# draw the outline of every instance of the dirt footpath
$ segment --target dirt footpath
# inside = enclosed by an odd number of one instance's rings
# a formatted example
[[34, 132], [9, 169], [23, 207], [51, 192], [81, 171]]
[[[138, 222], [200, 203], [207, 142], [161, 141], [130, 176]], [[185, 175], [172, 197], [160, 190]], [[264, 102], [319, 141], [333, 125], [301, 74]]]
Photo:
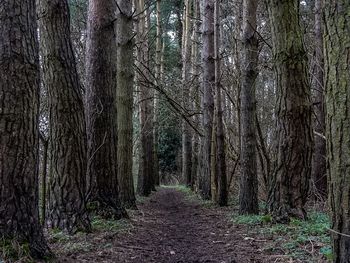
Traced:
[[186, 200], [185, 194], [170, 188], [162, 188], [155, 193], [143, 204], [139, 206], [139, 211], [131, 216], [132, 228], [128, 231], [116, 234], [111, 241], [111, 246], [99, 246], [94, 250], [64, 258], [61, 262], [115, 262], [122, 263], [126, 262], [143, 263], [175, 263], [214, 262], [224, 263], [269, 262], [261, 253], [255, 244], [244, 240], [244, 231], [233, 225], [230, 221], [228, 216], [230, 212], [229, 208], [205, 207], [198, 202]]

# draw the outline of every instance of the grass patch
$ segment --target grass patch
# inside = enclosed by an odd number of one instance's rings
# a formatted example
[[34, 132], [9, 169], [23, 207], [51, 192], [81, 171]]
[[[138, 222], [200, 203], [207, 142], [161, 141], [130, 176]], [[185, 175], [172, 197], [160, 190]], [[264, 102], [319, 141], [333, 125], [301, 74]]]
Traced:
[[239, 215], [241, 216], [237, 216], [233, 219], [234, 223], [238, 224], [249, 225], [258, 225], [266, 223], [270, 223], [272, 220], [271, 216], [269, 215]]
[[100, 247], [104, 247], [108, 245], [115, 236], [115, 234], [125, 231], [131, 227], [130, 221], [125, 220], [121, 220], [105, 219], [99, 216], [92, 216], [91, 220], [92, 232], [90, 233], [79, 232], [74, 235], [70, 235], [65, 232], [58, 229], [51, 229], [48, 234], [48, 240], [52, 247], [54, 251], [58, 256], [67, 255], [69, 256], [74, 254], [87, 252], [94, 251], [98, 251]]
[[66, 242], [70, 240], [71, 236], [70, 236], [64, 232], [59, 229], [55, 228], [49, 231], [49, 240], [51, 243], [62, 242]]
[[49, 242], [54, 249], [54, 253], [58, 255], [70, 255], [76, 253], [87, 252], [91, 249], [92, 245], [88, 240], [87, 235], [86, 233], [82, 233], [78, 232], [77, 234], [73, 235], [69, 235], [65, 233], [62, 231], [56, 230], [54, 230], [49, 232], [48, 239]]
[[93, 218], [91, 223], [93, 232], [94, 231], [105, 232], [118, 232], [122, 231], [126, 229], [130, 226], [130, 223], [126, 220], [114, 220], [104, 219], [98, 216], [93, 217]]
[[283, 253], [294, 260], [301, 260], [304, 262], [318, 262], [321, 260], [332, 260], [332, 252], [330, 244], [330, 239], [328, 229], [330, 225], [329, 219], [326, 214], [317, 212], [309, 212], [309, 219], [305, 221], [293, 218], [289, 224], [271, 224], [272, 217], [268, 215], [245, 215], [241, 216], [233, 215], [232, 220], [235, 224], [242, 225], [246, 225], [248, 228], [248, 234], [253, 237], [258, 236], [259, 239], [266, 240], [264, 250], [271, 253]]
[[13, 239], [1, 239], [0, 242], [0, 262], [2, 262], [1, 260], [12, 262], [20, 260], [21, 262], [30, 263], [35, 262], [31, 256], [30, 257], [30, 252], [29, 243], [27, 242], [22, 242], [22, 243], [17, 240]]

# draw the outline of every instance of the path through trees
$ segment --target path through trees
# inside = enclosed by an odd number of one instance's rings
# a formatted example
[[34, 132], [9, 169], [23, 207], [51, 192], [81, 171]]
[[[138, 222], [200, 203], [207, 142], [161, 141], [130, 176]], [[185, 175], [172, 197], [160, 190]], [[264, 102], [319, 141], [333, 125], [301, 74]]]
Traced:
[[224, 262], [228, 263], [235, 262], [270, 262], [271, 258], [257, 249], [258, 242], [252, 242], [246, 237], [247, 229], [236, 226], [230, 221], [229, 216], [232, 212], [230, 208], [211, 207], [197, 200], [190, 200], [182, 193], [172, 188], [162, 188], [140, 206], [136, 215], [131, 216], [131, 222], [132, 226], [129, 230], [113, 236], [97, 237], [95, 247], [90, 249], [88, 253], [74, 253], [64, 258], [62, 262], [133, 262], [138, 263], [181, 262], [185, 263], [204, 262]]

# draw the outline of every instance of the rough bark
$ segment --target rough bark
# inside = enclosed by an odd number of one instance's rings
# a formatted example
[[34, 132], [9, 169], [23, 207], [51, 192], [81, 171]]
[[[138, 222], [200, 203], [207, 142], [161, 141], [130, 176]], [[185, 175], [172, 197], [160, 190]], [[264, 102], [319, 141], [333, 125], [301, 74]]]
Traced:
[[[182, 63], [182, 105], [184, 109], [189, 109], [190, 78], [191, 56], [191, 21], [190, 17], [191, 13], [191, 0], [186, 0], [183, 18], [183, 28]], [[191, 177], [192, 148], [191, 135], [191, 129], [189, 124], [184, 120], [182, 120], [182, 177], [186, 184], [186, 185], [190, 187], [192, 182]]]
[[86, 208], [86, 179], [87, 157], [85, 116], [80, 84], [75, 61], [70, 34], [70, 14], [67, 0], [40, 0], [40, 39], [42, 47], [43, 75], [43, 82], [47, 89], [49, 96], [50, 118], [50, 166], [52, 170], [50, 181], [50, 195], [48, 213], [48, 225], [54, 228], [58, 228], [71, 233], [81, 230], [90, 230], [90, 224]]
[[202, 122], [203, 131], [204, 136], [201, 138], [200, 153], [200, 164], [201, 170], [199, 174], [200, 175], [199, 188], [201, 194], [204, 199], [210, 199], [211, 195], [211, 145], [213, 125], [214, 104], [213, 93], [213, 89], [215, 86], [215, 70], [214, 37], [214, 6], [215, 0], [203, 0], [203, 27], [202, 32], [203, 36], [202, 57], [203, 74], [202, 89], [202, 107], [203, 111]]
[[[235, 27], [234, 29], [236, 38], [233, 52], [234, 52], [235, 63], [234, 64], [236, 68], [237, 80], [237, 84], [232, 86], [232, 94], [238, 93], [237, 94], [235, 102], [237, 106], [237, 113], [232, 115], [232, 119], [231, 128], [237, 135], [236, 140], [233, 139], [230, 143], [233, 147], [237, 146], [237, 155], [239, 160], [240, 158], [241, 132], [241, 92], [242, 76], [241, 71], [243, 59], [242, 57], [241, 50], [243, 50], [242, 41], [240, 41], [241, 31], [243, 27], [243, 0], [235, 0], [236, 4], [235, 17]], [[235, 130], [235, 126], [239, 126], [236, 128]], [[238, 143], [234, 142], [237, 141]]]
[[216, 148], [217, 153], [216, 158], [217, 158], [216, 163], [217, 189], [217, 203], [221, 206], [226, 206], [228, 201], [228, 191], [227, 184], [226, 165], [225, 142], [225, 137], [223, 119], [222, 95], [221, 74], [221, 56], [220, 51], [221, 41], [221, 37], [220, 30], [221, 32], [220, 19], [220, 1], [216, 0], [215, 5], [215, 76], [216, 98], [216, 121], [217, 125], [216, 134]]
[[[156, 36], [156, 60], [155, 73], [156, 85], [161, 86], [163, 85], [163, 73], [162, 69], [164, 61], [163, 54], [163, 36], [162, 23], [161, 4], [161, 0], [157, 0], [156, 5], [156, 25], [157, 29]], [[154, 96], [154, 125], [153, 123], [154, 129], [154, 171], [155, 185], [158, 186], [160, 185], [159, 162], [158, 153], [159, 127], [159, 91], [154, 91], [155, 95]]]
[[[192, 109], [195, 113], [200, 111], [200, 102], [199, 89], [200, 85], [199, 81], [201, 68], [199, 56], [199, 44], [201, 32], [200, 7], [199, 0], [194, 0], [193, 5], [194, 6], [193, 11], [194, 22], [192, 36], [191, 66], [192, 84], [190, 93], [193, 99], [192, 105]], [[197, 132], [192, 132], [192, 149], [191, 172], [191, 184], [192, 190], [196, 190], [198, 187], [198, 178], [197, 174], [199, 170], [198, 164], [199, 146], [199, 136]], [[198, 113], [194, 117], [194, 122], [197, 127], [200, 126], [200, 118]]]
[[314, 105], [315, 118], [314, 123], [315, 136], [314, 137], [315, 146], [312, 167], [312, 180], [313, 180], [316, 192], [316, 196], [323, 198], [327, 197], [327, 185], [326, 162], [326, 140], [321, 136], [325, 134], [325, 120], [324, 85], [324, 66], [323, 43], [323, 0], [315, 0], [315, 39], [314, 37], [315, 44], [315, 58], [313, 76]]
[[155, 164], [154, 159], [155, 155], [154, 134], [154, 121], [155, 111], [154, 104], [155, 100], [154, 75], [151, 60], [151, 45], [149, 35], [152, 29], [151, 18], [152, 9], [148, 7], [152, 4], [148, 0], [146, 3], [146, 17], [145, 38], [147, 46], [147, 49], [145, 49], [146, 59], [144, 65], [145, 65], [144, 69], [144, 73], [147, 77], [145, 79], [145, 84], [147, 81], [147, 85], [149, 89], [149, 95], [148, 99], [149, 109], [149, 114], [146, 116], [149, 121], [149, 134], [150, 132], [148, 147], [150, 147], [152, 151], [151, 156], [147, 157], [150, 164], [150, 170], [149, 170], [151, 186], [152, 191], [156, 191], [156, 185]]
[[0, 3], [0, 126], [0, 232], [1, 244], [8, 245], [12, 242], [29, 245], [31, 255], [36, 258], [43, 258], [50, 255], [50, 251], [44, 239], [42, 228], [39, 221], [38, 191], [39, 143], [38, 117], [39, 107], [39, 51], [38, 47], [36, 13], [34, 0], [23, 1], [19, 0], [5, 0]]
[[42, 166], [41, 185], [41, 224], [45, 226], [46, 220], [46, 215], [47, 197], [47, 172], [48, 154], [48, 150], [49, 142], [47, 139], [43, 138], [40, 136], [42, 144], [43, 149]]
[[325, 8], [325, 70], [326, 106], [327, 117], [326, 122], [328, 165], [328, 179], [329, 201], [331, 212], [332, 229], [338, 233], [332, 233], [333, 249], [334, 258], [332, 262], [339, 263], [344, 263], [349, 262], [350, 256], [350, 238], [342, 234], [350, 235], [350, 140], [350, 102], [349, 100], [350, 92], [350, 21], [349, 17], [350, 11], [350, 2], [346, 0], [340, 0], [338, 1], [325, 1]]
[[175, 27], [177, 42], [178, 40], [179, 49], [182, 50], [183, 30], [182, 12], [183, 8], [183, 2], [181, 1], [175, 1], [174, 4], [174, 11], [176, 18]]
[[[217, 194], [218, 186], [217, 159], [218, 161], [217, 150], [217, 139], [216, 141], [217, 135], [217, 108], [215, 104], [216, 102], [216, 82], [215, 80], [215, 85], [213, 88], [214, 104], [213, 125], [212, 135], [211, 144], [211, 158], [210, 156], [211, 164], [210, 163], [211, 171], [211, 199], [213, 202], [217, 202], [218, 198]], [[215, 68], [216, 66], [216, 57], [215, 59]]]
[[137, 189], [138, 194], [145, 196], [149, 195], [154, 187], [153, 172], [154, 172], [153, 151], [153, 130], [152, 105], [153, 101], [151, 92], [151, 88], [149, 76], [149, 52], [147, 24], [148, 16], [147, 11], [145, 11], [145, 4], [144, 0], [139, 0], [137, 6], [138, 10], [137, 13], [140, 13], [138, 24], [138, 39], [140, 47], [138, 49], [138, 82], [140, 89], [140, 115], [141, 135], [140, 164]]
[[240, 166], [241, 170], [240, 179], [239, 208], [239, 214], [258, 214], [258, 189], [257, 166], [257, 152], [256, 123], [255, 119], [256, 113], [256, 81], [258, 74], [258, 42], [256, 30], [257, 28], [257, 0], [244, 0], [243, 5], [243, 30], [242, 34], [243, 48], [243, 57], [242, 76], [241, 91], [240, 95], [241, 99], [240, 114], [241, 125], [240, 140], [240, 148], [241, 152], [240, 157]]
[[120, 189], [120, 198], [124, 207], [131, 208], [136, 208], [136, 202], [133, 175], [132, 171], [133, 163], [133, 96], [134, 74], [133, 41], [132, 0], [119, 0], [118, 3], [121, 11], [118, 15], [117, 26], [118, 57], [117, 62], [117, 81], [118, 85], [117, 94], [118, 134], [118, 174]]
[[89, 196], [89, 202], [94, 202], [97, 204], [95, 213], [107, 218], [114, 218], [119, 219], [127, 213], [122, 209], [118, 194], [117, 161], [117, 153], [116, 98], [116, 47], [114, 25], [116, 6], [113, 0], [90, 0], [88, 10], [87, 40], [86, 53], [86, 119], [88, 146], [88, 157], [87, 172]]
[[295, 0], [288, 0], [284, 1], [276, 0], [269, 0], [269, 9], [272, 32], [273, 47], [275, 66], [274, 64], [277, 89], [277, 109], [276, 113], [277, 121], [277, 133], [278, 143], [276, 168], [274, 174], [269, 195], [269, 209], [275, 220], [282, 222], [288, 222], [291, 217], [306, 218], [306, 213], [304, 206], [307, 198], [311, 171], [312, 146], [311, 111], [310, 85], [308, 81], [307, 66], [307, 57], [304, 46], [302, 32], [299, 22], [299, 1]]

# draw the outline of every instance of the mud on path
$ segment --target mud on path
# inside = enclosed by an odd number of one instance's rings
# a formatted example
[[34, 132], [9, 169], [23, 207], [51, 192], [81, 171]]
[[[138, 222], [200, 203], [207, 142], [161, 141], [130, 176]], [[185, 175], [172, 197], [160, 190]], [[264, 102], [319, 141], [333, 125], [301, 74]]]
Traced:
[[231, 212], [228, 208], [206, 207], [198, 202], [187, 200], [184, 193], [171, 188], [161, 188], [139, 207], [139, 211], [131, 216], [132, 228], [128, 231], [119, 233], [113, 236], [109, 246], [103, 246], [105, 240], [101, 240], [101, 244], [86, 252], [64, 257], [60, 262], [116, 262], [121, 263], [125, 262], [142, 263], [173, 263], [216, 262], [223, 263], [266, 262], [257, 245], [244, 241], [244, 233], [231, 223], [228, 216]]

